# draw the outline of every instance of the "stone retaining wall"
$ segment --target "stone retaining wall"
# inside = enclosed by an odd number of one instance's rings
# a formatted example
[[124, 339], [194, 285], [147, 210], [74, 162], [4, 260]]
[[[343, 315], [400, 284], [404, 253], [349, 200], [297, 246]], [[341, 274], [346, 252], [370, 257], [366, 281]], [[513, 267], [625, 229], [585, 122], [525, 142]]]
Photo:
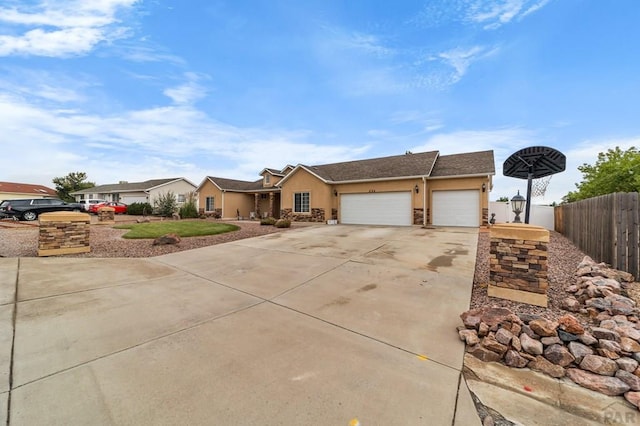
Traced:
[[52, 212], [39, 215], [40, 224], [39, 235], [38, 256], [46, 256], [72, 254], [90, 252], [90, 244], [89, 240], [90, 232], [90, 216], [86, 213], [64, 212]]
[[540, 227], [522, 224], [502, 224], [491, 227], [490, 258], [490, 279], [488, 289], [489, 296], [502, 298], [545, 307], [547, 306], [548, 266], [547, 262], [549, 235], [549, 231]]
[[281, 210], [280, 215], [281, 219], [286, 219], [291, 221], [304, 222], [325, 222], [326, 219], [325, 214], [325, 210], [322, 208], [312, 208], [310, 214], [295, 213], [290, 209], [285, 209]]

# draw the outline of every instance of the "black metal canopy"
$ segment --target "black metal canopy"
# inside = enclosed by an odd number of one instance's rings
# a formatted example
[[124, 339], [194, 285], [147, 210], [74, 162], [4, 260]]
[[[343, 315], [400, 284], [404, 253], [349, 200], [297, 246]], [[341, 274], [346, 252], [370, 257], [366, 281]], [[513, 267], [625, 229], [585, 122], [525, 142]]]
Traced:
[[531, 200], [532, 179], [537, 179], [565, 171], [566, 165], [566, 158], [564, 154], [552, 148], [543, 146], [535, 146], [521, 149], [510, 156], [503, 164], [503, 176], [512, 177], [527, 180], [527, 191], [525, 211], [525, 224], [529, 223]]
[[535, 146], [522, 149], [511, 155], [503, 164], [503, 176], [512, 177], [522, 179], [536, 179], [558, 173], [564, 171], [566, 166], [566, 158], [564, 154], [552, 148], [543, 146]]

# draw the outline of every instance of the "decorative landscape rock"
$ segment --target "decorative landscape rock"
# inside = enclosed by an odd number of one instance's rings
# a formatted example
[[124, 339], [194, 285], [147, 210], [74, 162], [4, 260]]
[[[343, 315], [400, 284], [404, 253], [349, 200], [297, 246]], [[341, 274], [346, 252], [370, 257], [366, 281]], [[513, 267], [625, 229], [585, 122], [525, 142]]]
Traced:
[[177, 234], [173, 233], [169, 233], [169, 234], [164, 235], [157, 238], [153, 241], [152, 245], [163, 245], [176, 244], [180, 243], [181, 239], [180, 238]]
[[621, 380], [629, 386], [632, 391], [640, 391], [640, 377], [637, 376], [624, 370], [618, 370], [615, 375], [615, 377]]
[[517, 315], [503, 307], [489, 307], [472, 310], [462, 314], [464, 329], [459, 332], [461, 340], [467, 342], [467, 352], [484, 361], [501, 362], [512, 368], [529, 368], [557, 378], [567, 377], [580, 386], [611, 396], [623, 395], [633, 406], [640, 407], [640, 311], [634, 300], [628, 297], [627, 289], [633, 280], [632, 275], [610, 269], [604, 264], [597, 264], [586, 256], [576, 271], [576, 282], [566, 288], [568, 295], [562, 302], [562, 307], [569, 312], [554, 321], [539, 315], [525, 313]]
[[534, 355], [541, 355], [543, 352], [543, 345], [541, 342], [530, 337], [524, 333], [519, 336], [521, 344], [523, 350], [528, 353]]
[[580, 368], [600, 375], [613, 376], [616, 372], [618, 370], [618, 366], [616, 362], [608, 358], [596, 355], [586, 355], [582, 360], [580, 364]]
[[621, 380], [615, 377], [603, 376], [585, 371], [575, 368], [570, 368], [566, 370], [566, 375], [574, 382], [586, 388], [611, 396], [616, 396], [621, 395], [630, 390], [629, 386]]
[[544, 350], [544, 357], [549, 361], [553, 363], [562, 367], [565, 367], [572, 363], [576, 358], [571, 354], [569, 350], [562, 345], [558, 344], [555, 344], [548, 347]]

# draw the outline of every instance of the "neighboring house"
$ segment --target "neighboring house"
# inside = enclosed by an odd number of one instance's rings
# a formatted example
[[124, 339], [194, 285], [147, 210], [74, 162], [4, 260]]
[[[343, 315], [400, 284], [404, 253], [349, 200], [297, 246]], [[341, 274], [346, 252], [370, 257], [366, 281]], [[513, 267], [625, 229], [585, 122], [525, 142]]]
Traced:
[[5, 200], [14, 199], [37, 198], [58, 198], [58, 195], [56, 191], [50, 188], [40, 185], [9, 182], [0, 182], [0, 201]]
[[256, 181], [243, 181], [209, 176], [204, 179], [197, 189], [199, 201], [200, 212], [206, 215], [225, 218], [234, 218], [238, 217], [247, 218], [271, 217], [280, 218], [280, 195], [281, 189], [276, 185], [295, 167], [287, 166], [281, 170], [266, 168], [259, 174], [263, 177]]
[[168, 192], [173, 192], [176, 196], [179, 205], [185, 201], [188, 194], [196, 191], [196, 185], [184, 178], [167, 178], [165, 179], [159, 179], [149, 180], [142, 182], [121, 182], [117, 184], [111, 184], [101, 185], [70, 193], [79, 201], [85, 199], [103, 199], [108, 201], [119, 202], [130, 204], [135, 202], [148, 203], [152, 204], [159, 196]]
[[216, 213], [223, 218], [261, 216], [266, 215], [290, 219], [294, 221], [321, 222], [332, 220], [347, 224], [392, 225], [477, 226], [488, 224], [489, 195], [495, 170], [493, 151], [487, 151], [441, 156], [438, 151], [420, 153], [407, 153], [402, 155], [313, 166], [299, 165], [281, 170], [263, 169], [262, 179], [254, 182], [240, 181], [211, 177], [207, 177], [198, 188], [200, 206], [207, 212]]

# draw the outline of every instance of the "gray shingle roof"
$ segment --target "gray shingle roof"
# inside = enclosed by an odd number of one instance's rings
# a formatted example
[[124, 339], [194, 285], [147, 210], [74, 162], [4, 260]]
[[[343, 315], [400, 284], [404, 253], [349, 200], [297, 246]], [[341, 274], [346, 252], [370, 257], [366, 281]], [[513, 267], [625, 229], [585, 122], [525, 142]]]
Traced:
[[451, 177], [467, 175], [477, 175], [482, 174], [491, 175], [495, 174], [495, 166], [493, 150], [475, 152], [451, 155], [439, 156], [430, 177]]
[[246, 181], [223, 178], [217, 177], [213, 177], [209, 176], [208, 179], [214, 182], [219, 188], [223, 190], [240, 191], [254, 191], [263, 189], [262, 179], [255, 181]]
[[110, 184], [100, 185], [90, 188], [74, 192], [70, 195], [93, 193], [106, 193], [123, 192], [144, 191], [170, 182], [182, 179], [183, 178], [166, 178], [164, 179], [156, 179], [139, 182], [131, 182], [115, 184]]
[[438, 155], [437, 151], [421, 153], [409, 154], [386, 157], [329, 164], [313, 166], [303, 166], [325, 180], [335, 182], [409, 177], [416, 176], [428, 176], [432, 169]]

